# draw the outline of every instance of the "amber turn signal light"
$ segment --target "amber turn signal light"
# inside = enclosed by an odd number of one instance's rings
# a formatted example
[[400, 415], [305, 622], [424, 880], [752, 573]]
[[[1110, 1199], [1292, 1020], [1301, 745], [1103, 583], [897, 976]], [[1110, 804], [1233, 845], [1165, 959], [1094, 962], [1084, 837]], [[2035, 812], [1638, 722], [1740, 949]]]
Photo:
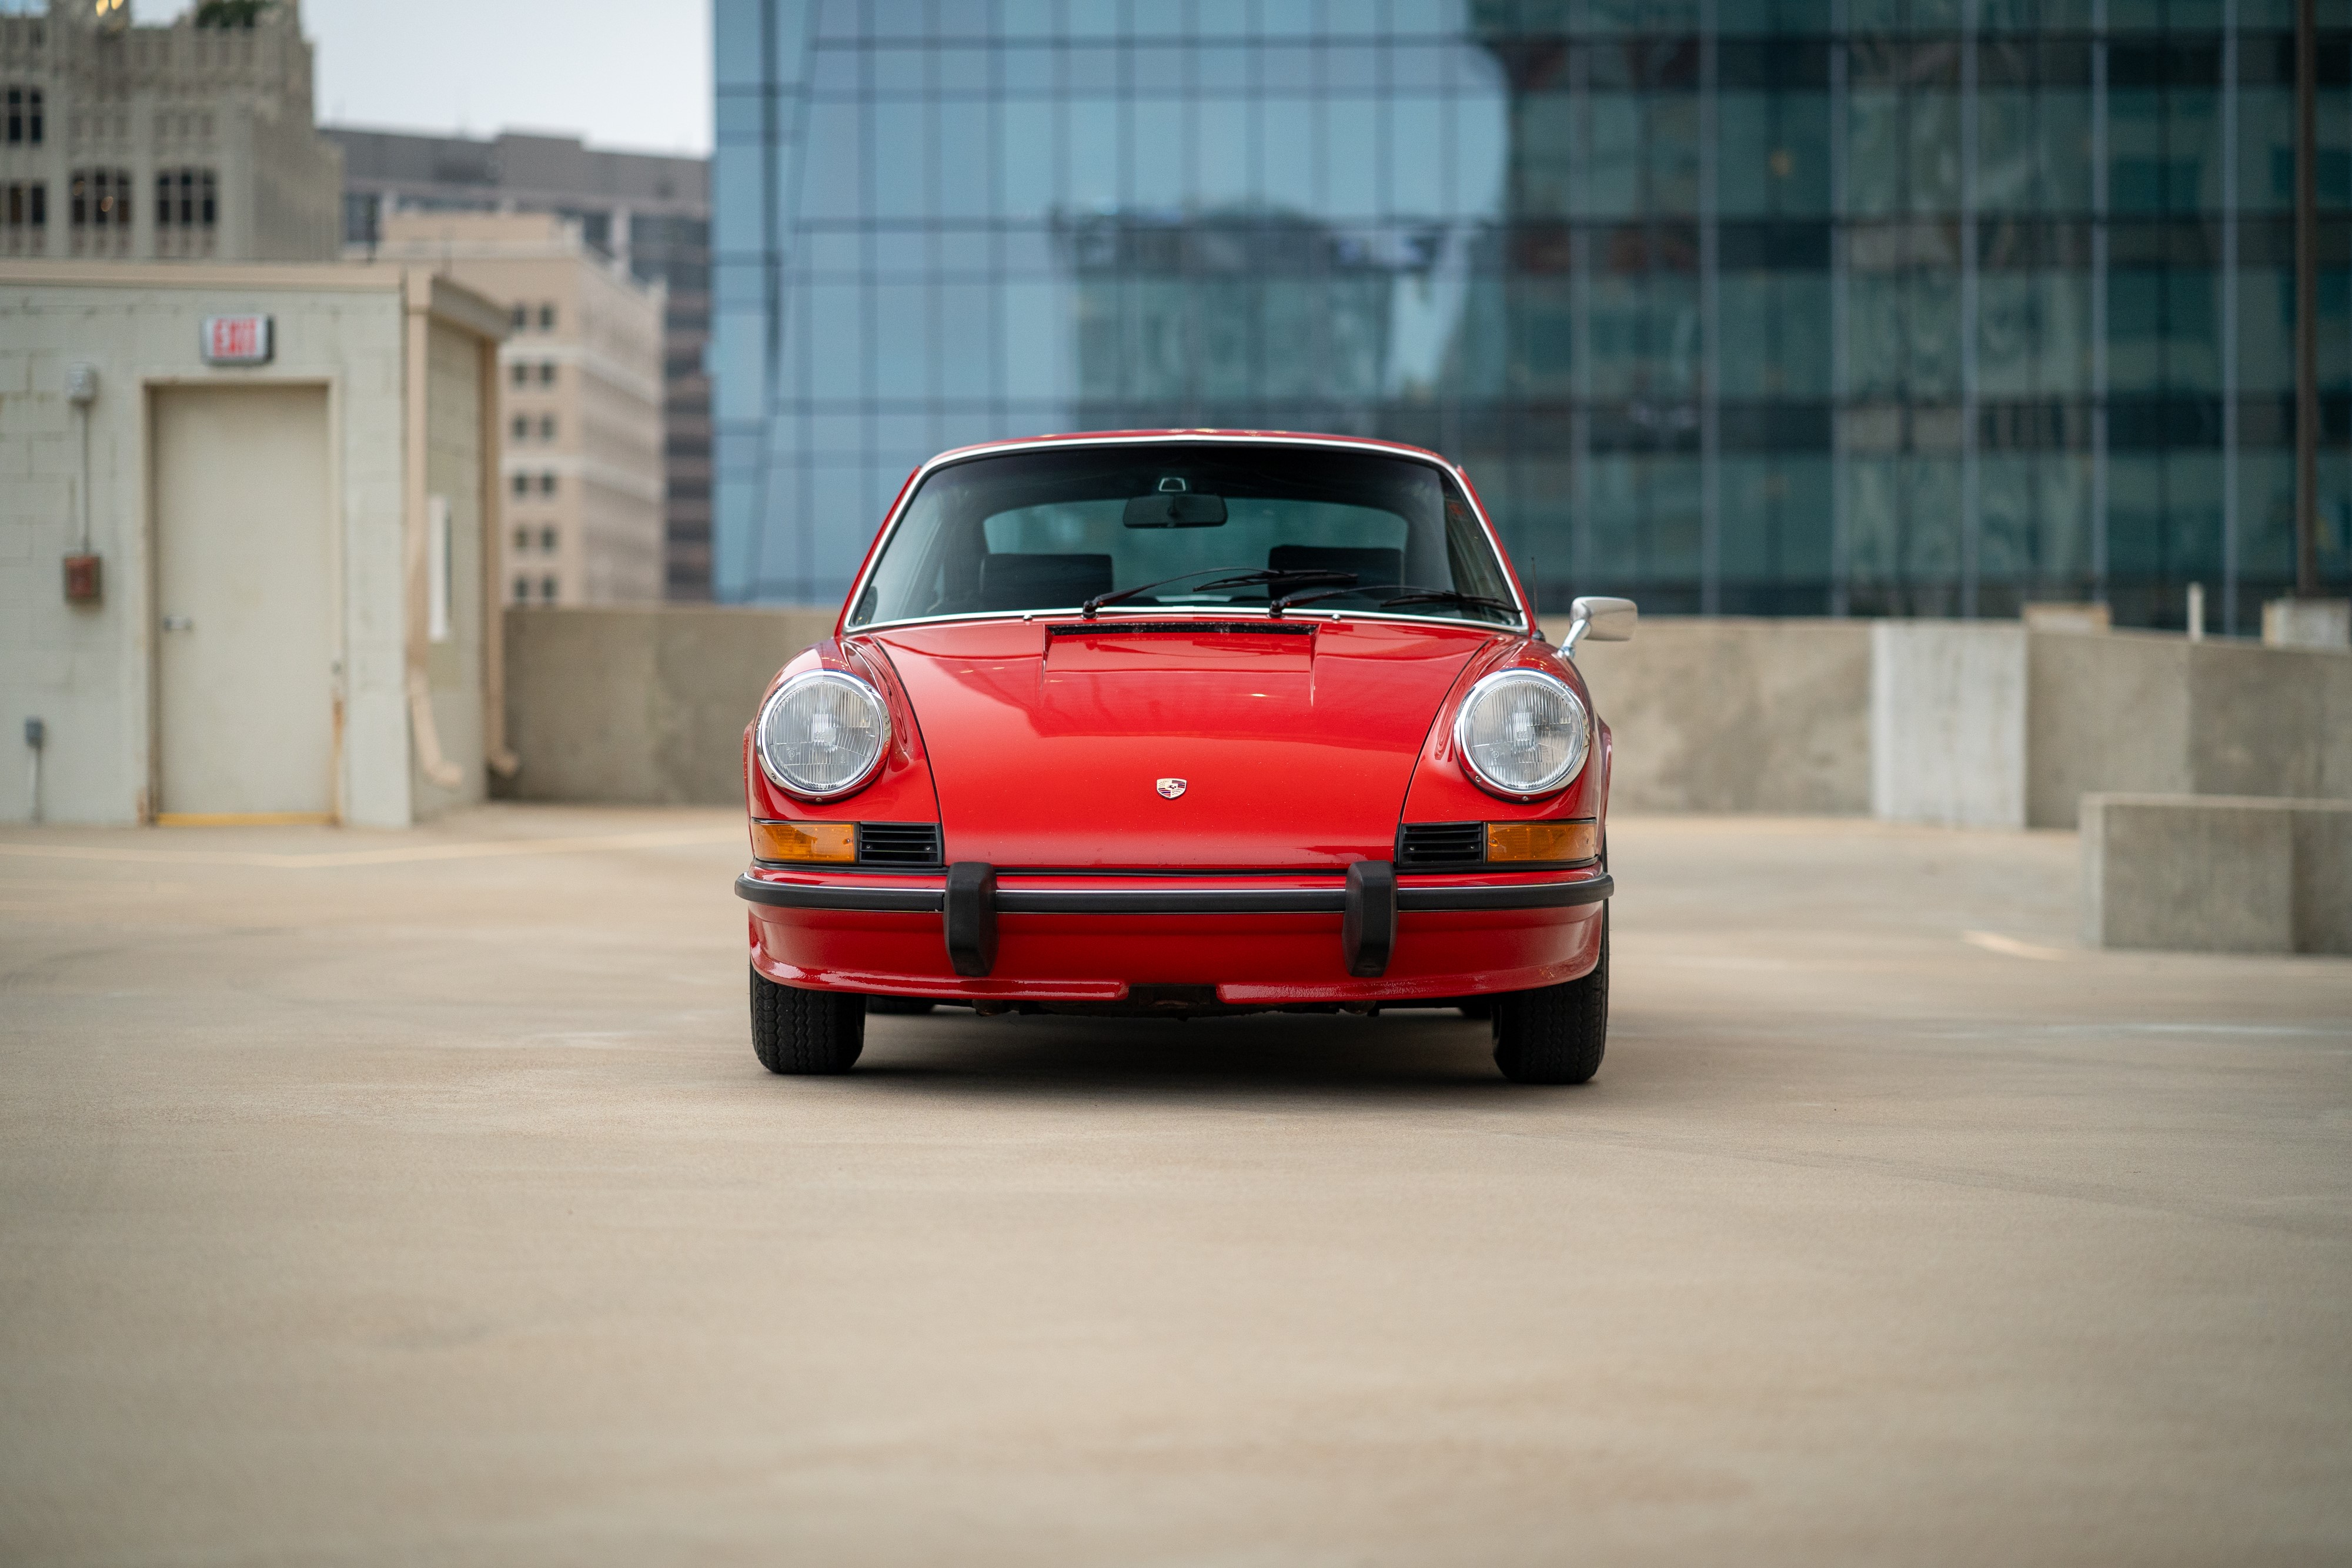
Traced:
[[1570, 862], [1592, 859], [1597, 853], [1597, 825], [1590, 821], [1496, 822], [1486, 824], [1486, 857], [1489, 862]]
[[793, 862], [852, 862], [856, 858], [856, 824], [754, 821], [750, 826], [754, 858], [766, 861]]

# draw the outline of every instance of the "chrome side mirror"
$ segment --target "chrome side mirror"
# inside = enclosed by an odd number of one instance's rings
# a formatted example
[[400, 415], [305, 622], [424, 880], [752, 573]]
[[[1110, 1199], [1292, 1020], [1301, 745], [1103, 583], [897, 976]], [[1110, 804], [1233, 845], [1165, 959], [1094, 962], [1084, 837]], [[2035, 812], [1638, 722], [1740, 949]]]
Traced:
[[1578, 643], [1588, 638], [1596, 642], [1620, 642], [1632, 640], [1638, 621], [1638, 607], [1633, 600], [1609, 597], [1578, 597], [1571, 604], [1571, 623], [1563, 644], [1563, 651], [1572, 651]]

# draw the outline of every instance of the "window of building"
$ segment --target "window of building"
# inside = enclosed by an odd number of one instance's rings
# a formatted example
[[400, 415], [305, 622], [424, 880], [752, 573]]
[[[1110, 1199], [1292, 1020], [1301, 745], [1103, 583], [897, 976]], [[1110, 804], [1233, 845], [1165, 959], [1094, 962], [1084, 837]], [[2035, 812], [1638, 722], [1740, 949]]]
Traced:
[[557, 424], [555, 417], [551, 414], [541, 415], [540, 422], [540, 436], [542, 441], [553, 441], [556, 437]]
[[511, 479], [511, 488], [514, 495], [519, 497], [528, 495], [530, 487], [530, 476], [521, 473], [516, 473]]
[[207, 228], [216, 226], [216, 182], [215, 172], [208, 169], [184, 168], [162, 170], [156, 175], [154, 220], [159, 228]]
[[540, 489], [541, 494], [551, 496], [556, 494], [557, 483], [557, 476], [552, 471], [540, 475]]
[[551, 603], [556, 601], [558, 594], [558, 580], [553, 575], [543, 577], [541, 585], [541, 595], [543, 602]]
[[10, 183], [0, 194], [0, 221], [10, 227], [40, 226], [46, 224], [46, 184], [40, 182]]
[[540, 534], [541, 549], [550, 553], [556, 551], [558, 541], [557, 528], [551, 525], [542, 528]]
[[5, 90], [5, 140], [8, 144], [40, 145], [44, 141], [43, 91], [37, 88], [10, 87]]
[[519, 413], [512, 417], [510, 428], [512, 439], [519, 442], [527, 438], [530, 423], [527, 416]]
[[510, 380], [513, 385], [521, 386], [528, 384], [530, 366], [518, 361], [511, 367]]
[[516, 603], [526, 603], [530, 595], [529, 579], [518, 576], [513, 582], [513, 599]]
[[511, 308], [510, 317], [511, 326], [514, 330], [527, 329], [529, 324], [529, 312], [527, 305], [516, 304]]
[[518, 527], [513, 530], [513, 549], [519, 552], [527, 551], [530, 544], [530, 531], [527, 528]]
[[552, 303], [542, 303], [539, 308], [538, 323], [541, 330], [552, 330], [556, 323], [556, 306]]
[[542, 361], [539, 367], [539, 380], [542, 385], [552, 385], [556, 379], [556, 365], [551, 361]]
[[129, 227], [132, 214], [131, 172], [126, 169], [97, 168], [76, 171], [71, 177], [70, 221], [76, 227]]

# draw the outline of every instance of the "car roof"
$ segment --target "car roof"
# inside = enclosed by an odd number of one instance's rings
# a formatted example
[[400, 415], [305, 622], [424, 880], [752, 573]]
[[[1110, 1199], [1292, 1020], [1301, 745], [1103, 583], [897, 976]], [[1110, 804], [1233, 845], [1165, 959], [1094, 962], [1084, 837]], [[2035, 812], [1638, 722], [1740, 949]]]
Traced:
[[1229, 439], [1340, 445], [1407, 455], [1433, 462], [1450, 469], [1458, 466], [1441, 454], [1411, 444], [1345, 434], [1236, 428], [1167, 428], [1066, 432], [989, 441], [941, 451], [922, 465], [926, 468], [965, 455], [1076, 443], [1106, 444], [1128, 442], [1141, 444], [1185, 439], [1210, 440]]

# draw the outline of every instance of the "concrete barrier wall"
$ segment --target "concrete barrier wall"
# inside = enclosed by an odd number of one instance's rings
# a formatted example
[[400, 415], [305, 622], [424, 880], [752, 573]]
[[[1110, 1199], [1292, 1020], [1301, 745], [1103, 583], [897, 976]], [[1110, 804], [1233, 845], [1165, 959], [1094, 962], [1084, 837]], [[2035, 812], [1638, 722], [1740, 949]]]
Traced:
[[2094, 946], [2193, 951], [2352, 954], [2352, 801], [2237, 797], [2092, 793], [2080, 801], [2084, 940]]
[[2025, 781], [2028, 822], [2033, 826], [2075, 827], [2079, 802], [2086, 792], [2129, 792], [2170, 795], [2195, 793], [2189, 693], [2190, 656], [2197, 649], [2183, 637], [2111, 632], [2104, 634], [2036, 633], [2028, 638], [2029, 693]]
[[[1586, 643], [1577, 659], [1616, 738], [1613, 802], [1627, 810], [1864, 815], [1964, 823], [2073, 827], [2078, 797], [2091, 790], [2352, 799], [2352, 653], [2205, 642], [2152, 633], [2029, 632], [2018, 623], [1664, 618], [1645, 619], [1631, 643]], [[509, 737], [523, 766], [509, 792], [533, 800], [723, 804], [738, 798], [739, 735], [768, 678], [797, 651], [829, 632], [835, 610], [661, 606], [506, 611]], [[1568, 627], [1555, 618], [1546, 630], [1558, 642]]]
[[2027, 770], [2028, 821], [2033, 826], [2074, 827], [2081, 797], [2100, 791], [2352, 800], [2352, 655], [2329, 650], [2274, 647], [2133, 632], [2103, 634], [2034, 633], [2030, 636]]
[[521, 768], [504, 793], [530, 800], [657, 804], [724, 804], [741, 800], [740, 737], [769, 680], [798, 651], [830, 633], [837, 611], [659, 606], [557, 609], [509, 608], [505, 613], [508, 737]]
[[[1615, 740], [1612, 803], [1629, 810], [1862, 815], [1870, 810], [1870, 623], [1861, 621], [1653, 618], [1643, 620], [1631, 643], [1584, 643], [1575, 655]], [[1556, 643], [1565, 636], [1569, 623], [1555, 618], [1545, 626]]]
[[2027, 822], [2028, 634], [2020, 624], [1951, 621], [1880, 621], [1872, 625], [1870, 709], [1871, 810], [1882, 820], [1957, 826], [2020, 828]]
[[2154, 633], [2029, 631], [2019, 623], [1890, 620], [1873, 628], [1873, 811], [1884, 819], [1962, 825], [2074, 828], [2081, 797], [2095, 791], [2352, 800], [2352, 656], [2330, 650], [2280, 648]]

